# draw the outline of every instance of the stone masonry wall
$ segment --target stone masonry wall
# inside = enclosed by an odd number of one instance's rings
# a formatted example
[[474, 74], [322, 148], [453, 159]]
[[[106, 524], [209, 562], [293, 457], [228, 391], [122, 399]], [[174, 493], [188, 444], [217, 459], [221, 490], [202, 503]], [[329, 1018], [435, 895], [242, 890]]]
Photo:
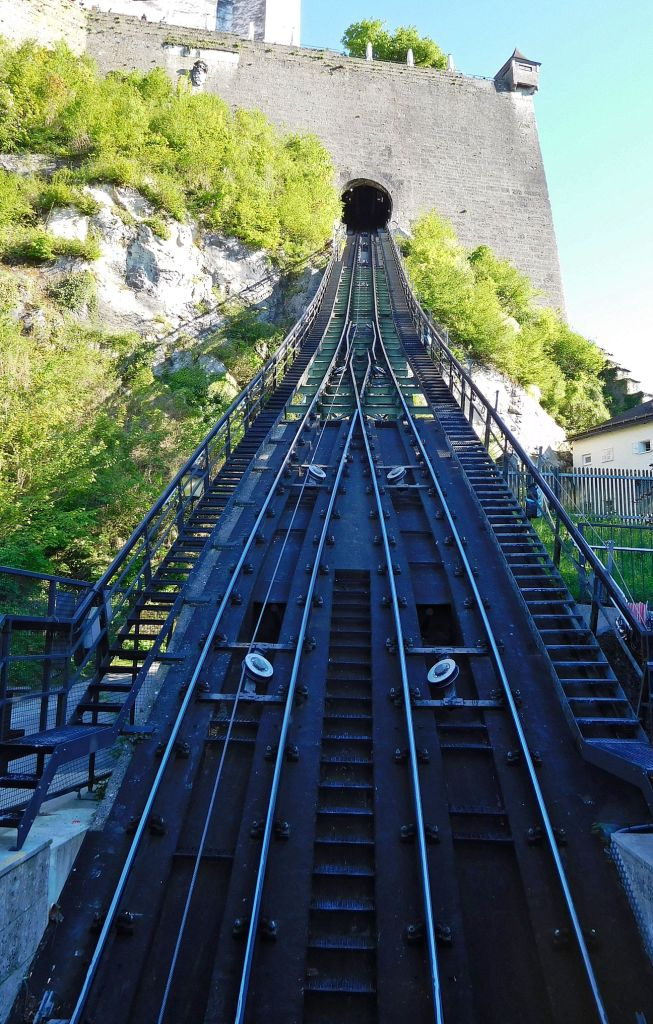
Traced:
[[494, 82], [451, 73], [346, 58], [334, 53], [255, 43], [210, 33], [155, 25], [144, 26], [132, 19], [90, 14], [87, 48], [103, 70], [164, 66], [173, 78], [187, 71], [200, 56], [210, 68], [205, 88], [217, 93], [233, 106], [258, 107], [281, 128], [315, 132], [332, 154], [341, 187], [355, 179], [368, 179], [384, 186], [393, 198], [393, 220], [406, 229], [417, 215], [434, 207], [453, 222], [462, 242], [469, 247], [484, 243], [525, 271], [556, 307], [564, 304], [557, 250], [532, 98], [518, 92], [498, 91]]
[[86, 15], [77, 0], [0, 0], [0, 35], [21, 42], [29, 38], [33, 38], [43, 45], [50, 45], [60, 39], [65, 39], [72, 50], [77, 53], [83, 53], [86, 43]]
[[[445, 72], [346, 58], [339, 54], [248, 41], [235, 36], [143, 22], [136, 18], [90, 11], [87, 26], [87, 49], [103, 71], [165, 68], [173, 79], [186, 74], [199, 57], [210, 69], [204, 88], [220, 95], [233, 107], [258, 107], [283, 130], [314, 132], [332, 153], [340, 187], [359, 179], [377, 182], [392, 195], [394, 223], [406, 229], [419, 214], [433, 208], [452, 221], [464, 245], [471, 247], [485, 243], [524, 271], [552, 305], [565, 308], [556, 243], [532, 97], [521, 93], [498, 90], [493, 81]], [[47, 28], [47, 13], [56, 8], [70, 11], [71, 0], [20, 0]], [[16, 0], [0, 0], [0, 30], [12, 37], [6, 26], [6, 11], [16, 11]], [[79, 23], [72, 37], [79, 43]]]

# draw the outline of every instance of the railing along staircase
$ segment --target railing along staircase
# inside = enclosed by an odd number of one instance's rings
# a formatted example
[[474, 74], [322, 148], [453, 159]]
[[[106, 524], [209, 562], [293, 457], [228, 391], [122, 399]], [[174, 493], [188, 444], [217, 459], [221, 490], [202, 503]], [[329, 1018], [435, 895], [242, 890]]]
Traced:
[[[17, 850], [21, 848], [44, 799], [86, 787], [91, 788], [114, 767], [110, 749], [120, 734], [138, 731], [137, 710], [151, 695], [159, 666], [176, 658], [166, 650], [182, 606], [185, 584], [207, 545], [225, 507], [275, 422], [283, 415], [314, 358], [332, 316], [342, 268], [338, 237], [316, 296], [270, 360], [230, 406], [150, 510], [101, 579], [94, 584], [0, 567], [0, 827], [17, 829]], [[9, 601], [9, 609], [2, 615], [2, 601]]]
[[[542, 474], [448, 347], [442, 331], [422, 308], [412, 291], [397, 245], [389, 233], [381, 232], [380, 244], [383, 248], [395, 323], [420, 386], [444, 430], [451, 448], [486, 519], [490, 534], [498, 545], [529, 614], [542, 652], [546, 655], [564, 714], [583, 756], [592, 763], [640, 786], [653, 812], [653, 708], [651, 690], [653, 675], [652, 634], [635, 614], [620, 588], [585, 540]], [[553, 557], [548, 552], [507, 480], [509, 467], [517, 466], [541, 492], [554, 526]], [[620, 654], [630, 659], [638, 680], [637, 693], [627, 696], [619, 680], [624, 670], [598, 642], [597, 632], [600, 613], [607, 604], [614, 607], [623, 620], [629, 643], [616, 633]], [[592, 580], [589, 622], [573, 598], [559, 569], [564, 549]]]

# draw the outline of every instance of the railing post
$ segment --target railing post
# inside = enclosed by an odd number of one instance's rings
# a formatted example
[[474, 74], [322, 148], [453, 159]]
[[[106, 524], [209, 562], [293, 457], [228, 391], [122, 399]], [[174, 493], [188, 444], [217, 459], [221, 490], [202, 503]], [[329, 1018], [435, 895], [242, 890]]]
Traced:
[[8, 703], [9, 675], [9, 664], [11, 645], [11, 625], [6, 617], [0, 632], [0, 700], [1, 704], [0, 713], [0, 739], [4, 740], [9, 737], [11, 727], [12, 705]]
[[651, 648], [651, 632], [647, 627], [643, 635], [643, 669], [642, 692], [645, 697], [644, 727], [649, 739], [653, 739], [653, 652]]
[[598, 627], [598, 620], [601, 601], [602, 589], [602, 584], [598, 575], [594, 573], [589, 627], [592, 633], [595, 635]]
[[485, 430], [484, 439], [484, 445], [485, 449], [489, 452], [490, 443], [491, 435], [491, 413], [488, 405], [486, 408]]
[[145, 559], [144, 572], [147, 586], [151, 586], [152, 577], [151, 554], [151, 542], [149, 528], [149, 521], [145, 527]]
[[[558, 509], [556, 506], [555, 523], [555, 533], [553, 557], [554, 566], [559, 567], [561, 558], [561, 547], [562, 549], [560, 534], [560, 518]], [[560, 480], [557, 466], [554, 470], [554, 494], [558, 503], [560, 498]]]
[[208, 442], [204, 447], [203, 452], [205, 464], [205, 471], [203, 475], [203, 496], [208, 492], [210, 485], [210, 458]]
[[[39, 715], [39, 728], [41, 732], [47, 729], [49, 708], [50, 688], [50, 683], [52, 667], [53, 639], [53, 630], [49, 625], [45, 631], [45, 657], [43, 663], [40, 710]], [[57, 585], [55, 581], [51, 580], [48, 587], [48, 600], [47, 615], [49, 619], [57, 616]]]
[[[587, 572], [587, 560], [583, 551], [579, 548], [579, 557], [577, 565], [577, 570], [579, 586], [579, 593], [581, 601], [585, 600], [589, 595]], [[585, 533], [585, 525], [584, 521], [580, 521], [578, 525], [579, 531], [584, 541], [586, 540]]]

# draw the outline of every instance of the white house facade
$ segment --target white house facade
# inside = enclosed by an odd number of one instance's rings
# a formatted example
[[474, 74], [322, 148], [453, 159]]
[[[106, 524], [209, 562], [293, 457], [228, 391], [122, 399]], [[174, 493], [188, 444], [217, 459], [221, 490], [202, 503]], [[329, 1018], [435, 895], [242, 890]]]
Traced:
[[605, 422], [571, 437], [574, 468], [623, 469], [642, 471], [649, 470], [653, 464], [653, 401], [648, 401]]

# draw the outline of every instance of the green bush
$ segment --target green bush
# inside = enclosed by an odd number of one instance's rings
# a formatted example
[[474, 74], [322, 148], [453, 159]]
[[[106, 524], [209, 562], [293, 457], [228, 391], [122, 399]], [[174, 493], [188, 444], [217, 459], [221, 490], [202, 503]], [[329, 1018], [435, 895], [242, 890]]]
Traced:
[[28, 222], [34, 219], [34, 210], [32, 204], [34, 189], [31, 178], [21, 176], [0, 170], [0, 232], [8, 226]]
[[142, 223], [150, 228], [156, 236], [164, 240], [168, 239], [170, 236], [170, 229], [162, 217], [157, 216], [153, 216], [145, 219]]
[[180, 393], [188, 404], [194, 406], [203, 406], [208, 398], [209, 380], [201, 366], [191, 366], [167, 375], [166, 382], [173, 393]]
[[98, 239], [95, 235], [90, 234], [86, 240], [77, 239], [53, 238], [53, 250], [56, 256], [65, 256], [92, 261], [97, 259], [101, 256], [101, 251]]
[[54, 207], [74, 207], [81, 213], [91, 217], [100, 211], [100, 204], [91, 196], [87, 194], [78, 186], [72, 185], [63, 179], [55, 176], [52, 180], [43, 186], [36, 197], [35, 204], [36, 209], [45, 214], [49, 214]]
[[570, 329], [558, 313], [537, 304], [537, 294], [528, 279], [508, 262], [498, 259], [486, 245], [468, 253], [459, 243], [451, 225], [433, 212], [420, 218], [413, 226], [412, 238], [403, 243], [408, 270], [421, 299], [434, 316], [449, 332], [453, 348], [457, 353], [497, 367], [523, 386], [535, 385], [540, 389], [542, 405], [568, 430], [582, 430], [609, 417], [601, 375], [606, 358], [596, 345]]
[[75, 312], [86, 309], [93, 313], [97, 307], [97, 294], [95, 276], [89, 271], [81, 271], [61, 275], [48, 286], [48, 295], [60, 308]]
[[[321, 144], [312, 136], [282, 136], [258, 111], [232, 111], [222, 99], [205, 93], [195, 94], [185, 83], [173, 86], [164, 71], [98, 74], [91, 60], [74, 56], [62, 43], [50, 51], [30, 41], [18, 47], [0, 44], [0, 149], [11, 152], [46, 152], [70, 158], [70, 167], [59, 172], [48, 186], [41, 185], [34, 207], [44, 212], [56, 205], [71, 205], [90, 213], [94, 202], [79, 189], [83, 183], [104, 182], [135, 187], [158, 208], [181, 220], [189, 210], [215, 228], [267, 249], [279, 262], [288, 263], [323, 247], [340, 212], [332, 162]], [[30, 216], [31, 204], [14, 185], [7, 216], [13, 224]], [[3, 215], [0, 194], [0, 228]]]
[[15, 309], [19, 302], [19, 291], [17, 282], [11, 274], [0, 270], [0, 315]]
[[0, 238], [0, 257], [5, 263], [38, 265], [50, 262], [60, 256], [65, 256], [92, 261], [100, 257], [100, 247], [97, 238], [92, 236], [85, 240], [60, 238], [50, 234], [43, 228], [19, 228], [5, 235], [4, 239]]
[[447, 67], [447, 58], [440, 48], [430, 37], [422, 36], [414, 26], [398, 27], [392, 35], [387, 31], [385, 22], [379, 19], [365, 19], [349, 25], [342, 38], [342, 43], [348, 56], [365, 57], [366, 53], [367, 43], [371, 41], [375, 59], [395, 62], [406, 63], [408, 50], [412, 49], [416, 66], [433, 67], [442, 70]]
[[41, 228], [25, 229], [13, 232], [6, 237], [0, 250], [1, 257], [4, 262], [11, 264], [29, 264], [38, 265], [52, 261], [56, 256], [54, 245], [54, 238]]

